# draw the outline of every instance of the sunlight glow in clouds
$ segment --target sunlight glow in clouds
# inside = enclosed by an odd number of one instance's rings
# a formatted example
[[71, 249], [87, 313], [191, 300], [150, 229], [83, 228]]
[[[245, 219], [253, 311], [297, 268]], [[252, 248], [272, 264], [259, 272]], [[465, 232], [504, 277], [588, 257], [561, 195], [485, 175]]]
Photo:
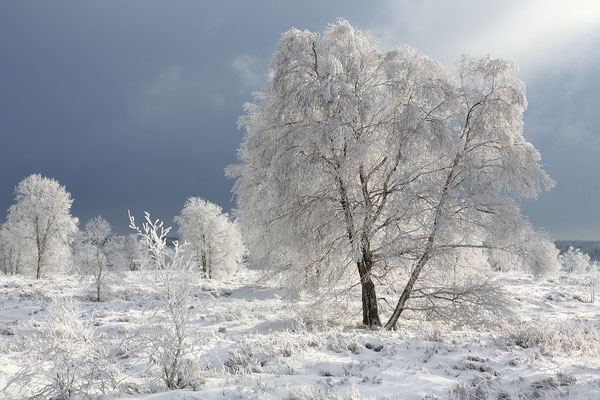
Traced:
[[[381, 38], [384, 47], [395, 47], [406, 42], [449, 66], [459, 54], [465, 52], [477, 55], [489, 53], [494, 57], [512, 58], [520, 64], [523, 75], [530, 76], [539, 70], [548, 68], [557, 69], [571, 63], [581, 63], [591, 55], [587, 53], [588, 48], [600, 35], [600, 2], [583, 0], [565, 1], [547, 1], [540, 0], [531, 2], [511, 1], [498, 3], [466, 1], [447, 3], [434, 3], [430, 1], [417, 2], [403, 1], [390, 3], [384, 27], [372, 29], [375, 36]], [[432, 8], [442, 8], [436, 12], [432, 14]]]

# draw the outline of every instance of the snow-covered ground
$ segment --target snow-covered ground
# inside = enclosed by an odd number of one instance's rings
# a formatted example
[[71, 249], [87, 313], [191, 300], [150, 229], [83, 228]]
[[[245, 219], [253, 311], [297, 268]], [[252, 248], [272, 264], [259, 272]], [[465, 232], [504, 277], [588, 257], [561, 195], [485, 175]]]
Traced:
[[28, 388], [14, 378], [40, 354], [37, 348], [45, 344], [35, 337], [44, 331], [48, 304], [57, 297], [71, 297], [80, 308], [82, 320], [91, 318], [98, 339], [110, 352], [119, 383], [118, 389], [101, 398], [170, 399], [360, 399], [364, 398], [389, 399], [600, 399], [600, 319], [597, 303], [588, 303], [590, 295], [581, 278], [564, 276], [537, 282], [517, 274], [502, 274], [498, 278], [513, 298], [517, 319], [494, 331], [453, 331], [433, 323], [403, 320], [398, 331], [367, 331], [356, 326], [358, 316], [329, 323], [302, 318], [308, 301], [289, 302], [283, 290], [257, 285], [255, 271], [245, 271], [226, 281], [196, 280], [191, 308], [191, 322], [194, 347], [194, 388], [167, 392], [143, 348], [138, 346], [160, 314], [151, 272], [127, 272], [112, 284], [109, 301], [93, 302], [90, 287], [77, 276], [58, 276], [37, 281], [27, 277], [0, 276], [0, 389], [13, 381], [0, 398], [17, 399], [26, 395]]

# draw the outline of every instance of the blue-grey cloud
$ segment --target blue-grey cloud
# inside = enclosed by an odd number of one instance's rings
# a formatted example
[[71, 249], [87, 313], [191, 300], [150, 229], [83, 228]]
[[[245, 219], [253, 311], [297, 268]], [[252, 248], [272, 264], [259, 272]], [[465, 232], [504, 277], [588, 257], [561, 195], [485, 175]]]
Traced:
[[595, 154], [599, 149], [597, 104], [599, 52], [598, 7], [592, 2], [569, 3], [570, 9], [563, 9], [565, 2], [381, 1], [374, 3], [338, 1], [272, 2], [120, 1], [86, 2], [56, 1], [0, 2], [0, 208], [7, 209], [12, 202], [12, 188], [27, 175], [36, 172], [57, 178], [75, 197], [73, 211], [83, 222], [100, 213], [122, 232], [127, 232], [127, 208], [140, 215], [145, 209], [168, 221], [179, 212], [187, 196], [201, 196], [231, 209], [231, 182], [224, 177], [223, 168], [234, 161], [243, 133], [235, 128], [244, 104], [264, 81], [268, 63], [281, 34], [292, 27], [320, 31], [340, 16], [374, 34], [386, 48], [409, 44], [449, 65], [461, 51], [515, 58], [522, 66], [521, 77], [527, 82], [530, 107], [526, 114], [526, 135], [541, 150], [547, 169], [557, 181], [557, 188], [524, 207], [534, 223], [557, 237], [600, 238], [595, 200], [600, 195]]

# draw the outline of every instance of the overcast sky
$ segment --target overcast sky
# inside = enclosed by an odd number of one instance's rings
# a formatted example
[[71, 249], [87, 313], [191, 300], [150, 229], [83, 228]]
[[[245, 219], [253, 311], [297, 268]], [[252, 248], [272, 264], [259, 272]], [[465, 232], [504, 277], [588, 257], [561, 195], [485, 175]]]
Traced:
[[33, 172], [58, 179], [74, 197], [73, 214], [83, 222], [102, 214], [121, 234], [127, 232], [127, 209], [140, 216], [145, 210], [170, 223], [189, 196], [200, 196], [231, 210], [231, 181], [224, 176], [223, 168], [236, 160], [236, 151], [243, 134], [236, 126], [244, 104], [264, 81], [268, 63], [281, 34], [292, 27], [320, 31], [340, 17], [379, 38], [383, 50], [408, 44], [452, 67], [453, 60], [462, 52], [515, 59], [521, 66], [520, 77], [527, 84], [529, 107], [525, 115], [525, 135], [541, 152], [544, 166], [558, 186], [522, 206], [536, 227], [547, 230], [554, 239], [600, 239], [600, 2], [592, 1], [355, 1], [83, 1], [4, 1], [0, 2], [0, 211], [12, 205], [14, 186]]

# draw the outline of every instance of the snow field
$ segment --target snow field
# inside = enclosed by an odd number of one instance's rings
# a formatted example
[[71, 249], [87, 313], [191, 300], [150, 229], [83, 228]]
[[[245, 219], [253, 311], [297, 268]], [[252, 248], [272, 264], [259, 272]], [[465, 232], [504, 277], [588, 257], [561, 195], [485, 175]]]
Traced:
[[[9, 399], [20, 399], [36, 388], [23, 386], [16, 378], [44, 354], [44, 332], [48, 329], [49, 305], [56, 299], [72, 298], [79, 311], [79, 321], [93, 330], [93, 339], [106, 353], [113, 385], [106, 387], [102, 398], [169, 399], [446, 399], [600, 399], [600, 323], [597, 304], [584, 302], [589, 296], [582, 280], [572, 276], [536, 281], [514, 274], [502, 274], [497, 277], [513, 296], [517, 319], [494, 331], [475, 330], [455, 331], [432, 321], [402, 321], [401, 328], [395, 332], [365, 330], [356, 326], [356, 316], [339, 316], [335, 319], [317, 320], [306, 318], [310, 302], [306, 299], [290, 302], [282, 289], [256, 285], [257, 272], [246, 270], [223, 282], [195, 279], [191, 305], [190, 335], [193, 351], [186, 359], [191, 388], [169, 392], [160, 378], [147, 340], [163, 317], [151, 271], [124, 273], [111, 288], [107, 302], [93, 302], [93, 289], [78, 276], [58, 276], [38, 281], [24, 276], [1, 276], [0, 282], [0, 388], [12, 383], [0, 396]], [[50, 383], [55, 373], [49, 363], [42, 363], [30, 385], [41, 387]]]

